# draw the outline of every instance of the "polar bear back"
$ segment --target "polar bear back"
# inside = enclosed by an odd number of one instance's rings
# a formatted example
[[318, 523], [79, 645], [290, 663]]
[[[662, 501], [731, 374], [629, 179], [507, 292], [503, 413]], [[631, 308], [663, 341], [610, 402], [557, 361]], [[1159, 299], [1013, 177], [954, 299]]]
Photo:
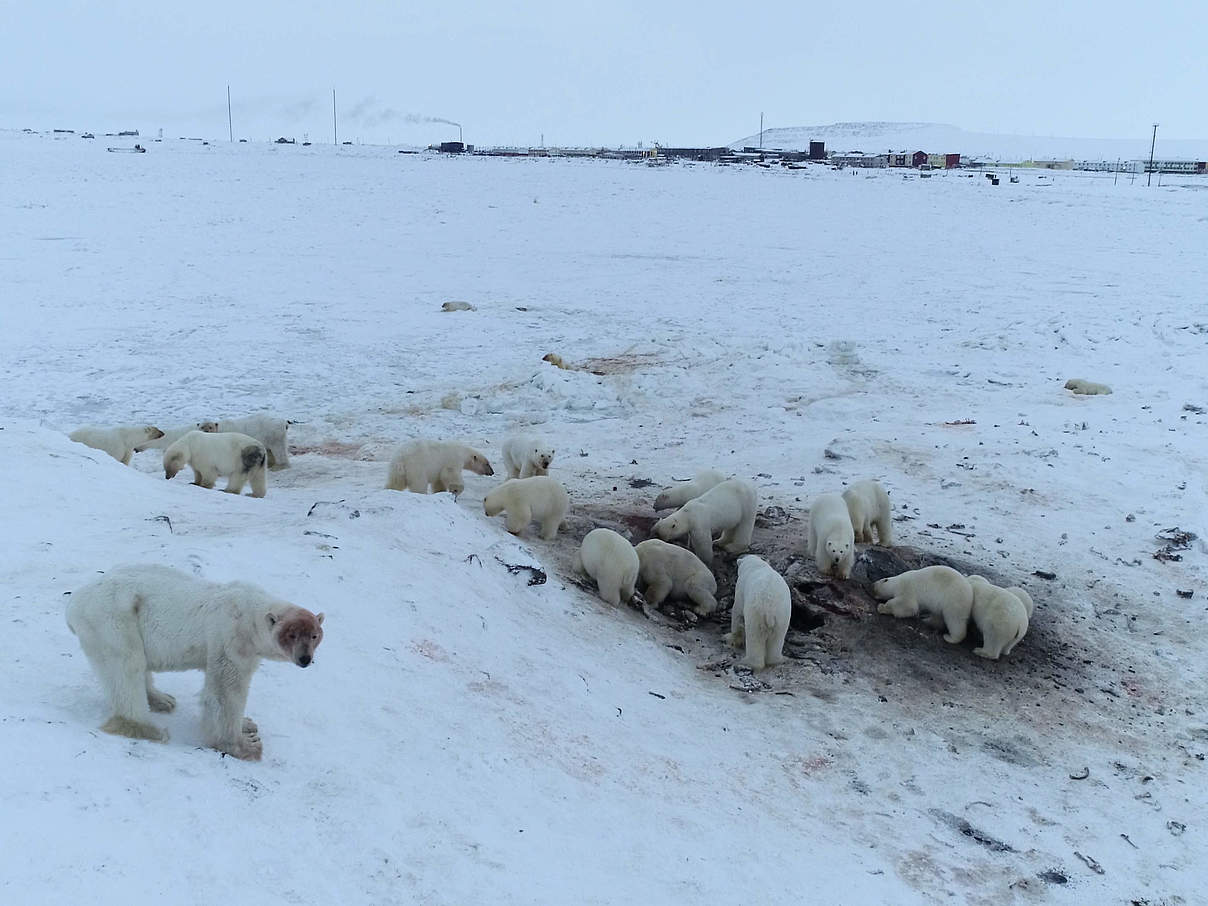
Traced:
[[996, 659], [1003, 654], [1008, 654], [1027, 633], [1029, 626], [1029, 619], [1023, 599], [1011, 592], [984, 580], [970, 583], [972, 590], [972, 618], [982, 635], [982, 645], [974, 650], [975, 654], [990, 659]]
[[165, 449], [191, 431], [198, 430], [208, 433], [218, 432], [218, 422], [204, 421], [175, 426], [163, 431], [162, 437], [142, 442], [135, 448], [135, 452], [141, 452], [152, 449]]
[[657, 510], [680, 507], [689, 501], [697, 498], [726, 480], [727, 476], [723, 473], [715, 469], [704, 469], [697, 472], [695, 476], [688, 481], [671, 488], [666, 489], [657, 496], [653, 507]]
[[617, 604], [628, 600], [632, 597], [640, 567], [640, 561], [632, 544], [618, 533], [605, 527], [592, 530], [583, 540], [578, 553], [577, 565], [589, 576], [595, 580], [601, 597], [610, 603]]
[[649, 583], [665, 576], [671, 580], [677, 590], [694, 582], [699, 584], [712, 594], [716, 592], [716, 579], [706, 565], [691, 551], [659, 539], [649, 539], [638, 544], [635, 549], [639, 559], [640, 567], [639, 574], [643, 582]]
[[[1017, 586], [1010, 586], [1003, 589], [1010, 593], [1020, 600], [1024, 607], [1027, 616], [1030, 621], [1034, 613], [1034, 601], [1029, 593], [1021, 587]], [[992, 585], [987, 578], [980, 575], [971, 575], [967, 577], [970, 584], [975, 586], [979, 584], [984, 585]]]
[[749, 555], [740, 558], [735, 593], [735, 606], [740, 606], [749, 625], [752, 617], [766, 630], [771, 631], [782, 628], [786, 630], [791, 616], [791, 593], [783, 577], [765, 561], [757, 556]]

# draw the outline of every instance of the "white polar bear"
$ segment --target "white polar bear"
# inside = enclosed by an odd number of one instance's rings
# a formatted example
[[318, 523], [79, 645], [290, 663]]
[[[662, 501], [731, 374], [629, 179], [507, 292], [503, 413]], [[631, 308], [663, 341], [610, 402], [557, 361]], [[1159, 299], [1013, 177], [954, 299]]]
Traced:
[[165, 449], [191, 431], [198, 430], [208, 433], [214, 433], [218, 431], [218, 423], [214, 421], [203, 421], [179, 426], [163, 431], [161, 437], [147, 441], [134, 448], [134, 452], [143, 452], [150, 449]]
[[838, 493], [827, 493], [817, 497], [810, 505], [807, 539], [807, 548], [819, 571], [824, 575], [832, 575], [845, 580], [849, 578], [855, 561], [854, 546], [855, 535], [847, 504]]
[[263, 750], [256, 725], [244, 715], [251, 678], [262, 659], [289, 661], [307, 668], [322, 638], [324, 616], [275, 598], [253, 585], [241, 582], [211, 583], [161, 565], [119, 567], [73, 593], [65, 617], [89, 660], [109, 700], [113, 713], [101, 730], [140, 739], [167, 740], [167, 733], [150, 723], [151, 711], [172, 712], [176, 699], [154, 688], [152, 672], [199, 669], [206, 671], [202, 699], [204, 736], [208, 745], [241, 759], [259, 760]]
[[287, 438], [288, 420], [265, 413], [260, 413], [240, 418], [218, 420], [216, 431], [221, 432], [230, 432], [246, 434], [260, 441], [265, 446], [268, 456], [268, 466], [273, 469], [282, 469], [290, 467]]
[[892, 547], [892, 512], [888, 495], [879, 482], [870, 479], [854, 483], [841, 494], [847, 506], [853, 529], [855, 542], [873, 543], [872, 527], [877, 529], [877, 543], [884, 547]]
[[944, 639], [953, 645], [962, 642], [965, 638], [973, 604], [973, 589], [969, 581], [956, 570], [946, 566], [935, 565], [906, 572], [880, 580], [873, 585], [873, 595], [883, 602], [878, 605], [878, 613], [904, 618], [917, 616], [921, 610], [941, 617], [947, 630]]
[[1006, 589], [994, 585], [978, 575], [969, 579], [972, 590], [972, 617], [982, 636], [982, 645], [974, 649], [973, 653], [984, 658], [997, 660], [1002, 655], [1009, 654], [1015, 646], [1027, 633], [1029, 626], [1029, 618], [1026, 605], [1022, 597]]
[[688, 535], [691, 549], [706, 566], [712, 565], [714, 533], [721, 532], [719, 542], [725, 550], [731, 553], [741, 553], [749, 548], [752, 536], [757, 506], [757, 499], [754, 487], [748, 482], [736, 478], [723, 481], [698, 497], [687, 502], [674, 513], [657, 521], [651, 530], [666, 542]]
[[530, 434], [512, 435], [504, 441], [502, 448], [504, 462], [509, 478], [523, 478], [548, 475], [548, 470], [556, 450], [540, 437]]
[[484, 513], [492, 517], [506, 511], [507, 516], [506, 527], [508, 532], [518, 535], [534, 520], [541, 524], [541, 536], [543, 540], [553, 541], [569, 507], [569, 497], [564, 487], [555, 479], [545, 476], [533, 476], [528, 478], [508, 479], [488, 493], [484, 499]]
[[725, 638], [735, 649], [745, 644], [745, 663], [755, 670], [759, 670], [785, 662], [782, 652], [791, 617], [791, 595], [787, 583], [767, 562], [754, 555], [740, 557], [731, 618], [731, 631]]
[[475, 449], [461, 443], [420, 439], [406, 444], [393, 457], [389, 466], [387, 489], [406, 490], [423, 494], [447, 491], [456, 496], [464, 490], [463, 470], [468, 470], [480, 475], [490, 476], [495, 473], [486, 457]]
[[596, 581], [600, 598], [612, 605], [628, 602], [633, 596], [640, 566], [639, 558], [631, 543], [617, 532], [604, 528], [597, 528], [588, 533], [575, 555], [573, 566], [576, 571], [585, 573]]
[[[1005, 587], [1005, 590], [1016, 596], [1024, 606], [1029, 622], [1034, 614], [1034, 601], [1028, 592], [1024, 589], [1018, 586]], [[969, 575], [967, 580], [972, 584], [978, 583], [991, 584], [985, 577], [978, 575]]]
[[708, 568], [690, 550], [656, 539], [649, 539], [638, 544], [635, 549], [639, 559], [639, 578], [644, 585], [646, 601], [652, 606], [657, 606], [670, 596], [687, 599], [693, 602], [693, 610], [700, 616], [708, 615], [718, 609], [715, 597], [717, 585], [715, 578]]
[[146, 442], [153, 441], [163, 436], [163, 432], [155, 426], [126, 426], [107, 428], [84, 426], [73, 431], [68, 435], [71, 440], [105, 452], [125, 465], [129, 464], [133, 452]]
[[1064, 387], [1068, 390], [1077, 395], [1108, 395], [1112, 393], [1111, 389], [1108, 385], [1079, 378], [1074, 378], [1067, 381]]
[[266, 453], [263, 443], [245, 434], [229, 432], [209, 433], [194, 429], [166, 449], [163, 458], [165, 477], [170, 480], [187, 464], [194, 472], [193, 484], [212, 489], [218, 476], [228, 476], [225, 492], [241, 495], [245, 483], [250, 483], [253, 497], [262, 498], [266, 493]]
[[696, 499], [722, 482], [728, 477], [723, 473], [715, 469], [704, 469], [696, 473], [692, 479], [665, 490], [656, 497], [654, 504], [654, 510], [660, 510], [680, 507], [691, 500]]

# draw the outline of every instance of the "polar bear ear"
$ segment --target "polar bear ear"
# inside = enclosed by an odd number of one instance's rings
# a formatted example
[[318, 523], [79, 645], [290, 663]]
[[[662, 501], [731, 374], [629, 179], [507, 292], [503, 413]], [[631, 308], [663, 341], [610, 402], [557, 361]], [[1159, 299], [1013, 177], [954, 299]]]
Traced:
[[275, 626], [279, 618], [272, 612], [268, 612], [266, 615], [266, 619], [270, 627]]
[[325, 614], [321, 612], [316, 615], [316, 620], [317, 624], [321, 626], [324, 620]]

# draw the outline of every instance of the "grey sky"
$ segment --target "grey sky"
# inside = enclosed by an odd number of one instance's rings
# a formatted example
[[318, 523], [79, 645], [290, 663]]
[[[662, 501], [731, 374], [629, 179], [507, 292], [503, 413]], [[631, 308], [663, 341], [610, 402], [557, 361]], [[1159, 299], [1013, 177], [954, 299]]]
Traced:
[[420, 144], [457, 137], [456, 127], [407, 119], [435, 116], [463, 123], [466, 141], [486, 144], [579, 144], [719, 144], [756, 132], [761, 109], [770, 127], [849, 120], [934, 121], [978, 131], [1130, 138], [1160, 122], [1163, 137], [1208, 137], [1208, 108], [1199, 96], [1208, 79], [1208, 50], [1202, 0], [1147, 3], [1029, 2], [991, 6], [978, 0], [916, 4], [875, 0], [812, 4], [612, 0], [588, 5], [574, 2], [478, 3], [444, 0], [423, 3], [220, 0], [190, 4], [136, 0], [0, 0], [0, 128], [128, 128], [220, 138], [227, 136], [225, 85], [232, 85], [236, 134], [257, 139], [283, 134], [331, 140], [330, 89], [338, 89], [342, 138]]

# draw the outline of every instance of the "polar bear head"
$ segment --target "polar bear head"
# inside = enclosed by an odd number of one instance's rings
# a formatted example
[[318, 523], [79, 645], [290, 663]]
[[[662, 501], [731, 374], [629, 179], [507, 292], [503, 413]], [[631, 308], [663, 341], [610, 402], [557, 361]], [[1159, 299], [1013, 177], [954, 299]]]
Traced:
[[489, 476], [493, 475], [494, 471], [490, 463], [484, 455], [476, 451], [469, 451], [463, 465], [464, 469], [468, 470], [480, 475]]
[[218, 433], [218, 422], [208, 420], [197, 423], [197, 430], [207, 433]]
[[539, 445], [530, 450], [530, 455], [534, 464], [547, 471], [556, 451], [551, 447]]
[[895, 595], [894, 581], [897, 577], [886, 577], [875, 582], [872, 587], [874, 597], [880, 600], [887, 600]]
[[293, 606], [272, 610], [266, 614], [266, 620], [271, 630], [277, 650], [273, 654], [274, 659], [288, 660], [303, 668], [307, 667], [313, 661], [315, 650], [323, 639], [322, 625], [324, 618], [324, 613], [315, 614], [304, 608]]
[[188, 457], [188, 449], [182, 445], [174, 444], [165, 453], [163, 461], [163, 465], [165, 473], [165, 478], [171, 480], [186, 465]]
[[485, 496], [483, 504], [484, 508], [484, 514], [489, 517], [495, 516], [502, 512], [506, 507], [506, 497], [508, 492], [504, 490], [510, 481], [506, 481]]
[[689, 533], [691, 529], [691, 519], [690, 512], [685, 507], [655, 522], [652, 528], [653, 532], [664, 541], [671, 541]]
[[841, 541], [834, 538], [828, 538], [825, 543], [825, 548], [828, 556], [833, 564], [837, 566], [841, 562], [849, 555], [852, 550], [852, 541], [845, 539]]
[[143, 429], [145, 436], [148, 441], [161, 438], [165, 435], [163, 431], [154, 426], [145, 426]]

